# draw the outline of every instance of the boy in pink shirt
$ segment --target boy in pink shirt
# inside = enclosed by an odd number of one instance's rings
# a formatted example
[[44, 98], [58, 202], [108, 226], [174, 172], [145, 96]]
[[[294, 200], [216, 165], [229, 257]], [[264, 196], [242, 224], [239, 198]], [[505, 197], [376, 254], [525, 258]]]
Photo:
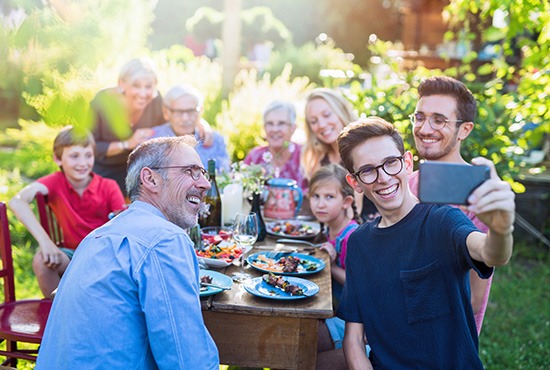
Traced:
[[[39, 244], [39, 249], [33, 259], [33, 267], [41, 291], [45, 297], [49, 297], [58, 284], [72, 257], [80, 241], [90, 232], [108, 221], [109, 212], [119, 211], [125, 208], [124, 198], [116, 182], [93, 173], [95, 141], [89, 133], [80, 134], [71, 126], [65, 126], [54, 139], [54, 160], [61, 170], [43, 177], [25, 187], [9, 201], [9, 206], [19, 220], [23, 223]], [[38, 192], [48, 196], [48, 204], [52, 209], [62, 230], [65, 244], [63, 248], [59, 248], [51, 239], [34, 214], [30, 206]]]

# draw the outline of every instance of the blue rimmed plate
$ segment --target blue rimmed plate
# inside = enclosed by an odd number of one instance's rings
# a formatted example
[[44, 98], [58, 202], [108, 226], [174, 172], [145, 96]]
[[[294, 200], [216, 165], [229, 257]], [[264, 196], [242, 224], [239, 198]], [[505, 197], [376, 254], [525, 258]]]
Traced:
[[[261, 252], [250, 255], [247, 259], [248, 264], [260, 271], [267, 272], [271, 272], [278, 275], [295, 276], [309, 275], [314, 274], [324, 269], [326, 265], [324, 261], [321, 259], [308, 255], [297, 253], [273, 252]], [[300, 263], [296, 272], [283, 272], [282, 269], [277, 269], [277, 262], [281, 260], [281, 258], [291, 256], [300, 259], [301, 263]]]
[[299, 286], [303, 291], [303, 295], [292, 295], [284, 291], [269, 284], [262, 279], [262, 277], [256, 277], [244, 285], [244, 289], [251, 294], [259, 297], [278, 300], [294, 300], [307, 298], [313, 296], [319, 292], [319, 288], [317, 284], [305, 279], [294, 277], [285, 277], [284, 279], [290, 283], [290, 284]]
[[[320, 224], [316, 222], [292, 219], [290, 220], [281, 220], [266, 222], [266, 230], [268, 234], [278, 237], [296, 239], [310, 239], [318, 235], [321, 230], [320, 228]], [[291, 234], [286, 232], [291, 229]]]
[[[210, 276], [212, 279], [212, 283], [217, 285], [231, 287], [233, 283], [231, 278], [221, 273], [215, 271], [209, 270], [205, 270], [201, 269], [199, 272], [201, 277], [206, 276]], [[219, 293], [223, 291], [223, 289], [218, 288], [210, 286], [202, 286], [200, 292], [200, 296], [203, 297], [213, 295]]]

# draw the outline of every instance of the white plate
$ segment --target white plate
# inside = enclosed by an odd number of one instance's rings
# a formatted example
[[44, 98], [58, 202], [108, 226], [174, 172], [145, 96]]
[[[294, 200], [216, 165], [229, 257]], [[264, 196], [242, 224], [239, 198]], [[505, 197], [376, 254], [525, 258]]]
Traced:
[[212, 268], [223, 268], [229, 266], [231, 263], [221, 259], [216, 259], [201, 257], [197, 256], [198, 259], [204, 262], [207, 267]]
[[[197, 258], [204, 263], [207, 267], [220, 269], [228, 266], [233, 263], [231, 262], [227, 262], [226, 260], [222, 259], [217, 259], [202, 257], [197, 255]], [[246, 247], [248, 248], [245, 250], [245, 254], [246, 253], [252, 249], [252, 247]], [[230, 242], [224, 241], [221, 243], [226, 243], [233, 244], [233, 242]]]
[[[315, 222], [292, 219], [290, 220], [282, 220], [267, 222], [266, 225], [266, 229], [268, 234], [283, 238], [300, 239], [309, 239], [314, 237], [320, 233], [320, 227], [319, 223]], [[272, 229], [278, 225], [286, 224], [284, 223], [289, 223], [295, 226], [299, 227], [303, 225], [311, 229], [311, 234], [305, 235], [295, 235], [289, 234], [282, 232], [274, 232]]]

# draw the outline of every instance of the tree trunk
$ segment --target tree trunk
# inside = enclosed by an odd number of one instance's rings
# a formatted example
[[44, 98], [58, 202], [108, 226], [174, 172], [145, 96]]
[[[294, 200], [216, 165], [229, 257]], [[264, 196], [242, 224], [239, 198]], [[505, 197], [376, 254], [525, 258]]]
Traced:
[[227, 96], [228, 92], [232, 89], [235, 77], [238, 71], [238, 63], [240, 55], [241, 33], [241, 24], [240, 13], [242, 6], [242, 0], [224, 0], [224, 7], [225, 17], [222, 29], [222, 38], [223, 46], [222, 53], [223, 77], [222, 81], [223, 85], [223, 96]]

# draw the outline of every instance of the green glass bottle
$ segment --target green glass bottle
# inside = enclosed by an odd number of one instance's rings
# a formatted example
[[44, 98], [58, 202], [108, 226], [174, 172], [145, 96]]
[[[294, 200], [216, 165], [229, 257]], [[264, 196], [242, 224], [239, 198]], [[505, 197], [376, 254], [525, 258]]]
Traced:
[[216, 180], [215, 160], [211, 159], [208, 162], [208, 170], [210, 178], [210, 187], [205, 196], [199, 217], [199, 223], [201, 227], [214, 226], [222, 226], [222, 214], [221, 195]]

